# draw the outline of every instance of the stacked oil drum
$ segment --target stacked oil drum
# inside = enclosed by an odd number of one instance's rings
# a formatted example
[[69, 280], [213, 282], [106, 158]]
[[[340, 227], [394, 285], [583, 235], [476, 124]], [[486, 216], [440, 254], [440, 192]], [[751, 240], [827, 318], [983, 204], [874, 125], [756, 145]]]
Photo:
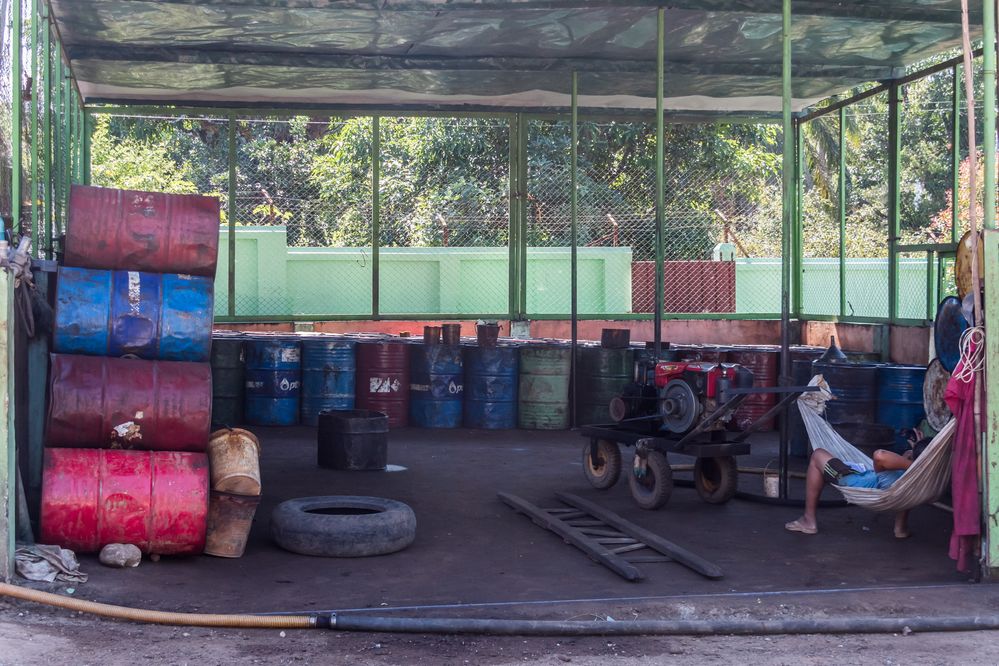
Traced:
[[41, 541], [84, 552], [95, 551], [110, 543], [132, 543], [148, 554], [194, 554], [204, 549], [209, 498], [209, 461], [205, 453], [210, 431], [212, 393], [209, 361], [219, 224], [219, 202], [214, 198], [74, 186], [70, 197], [63, 263], [58, 273], [41, 511]]

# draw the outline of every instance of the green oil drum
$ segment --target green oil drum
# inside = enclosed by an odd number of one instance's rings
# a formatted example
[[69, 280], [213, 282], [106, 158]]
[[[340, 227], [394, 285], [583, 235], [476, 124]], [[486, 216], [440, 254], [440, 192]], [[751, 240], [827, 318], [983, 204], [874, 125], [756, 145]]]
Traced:
[[212, 426], [235, 426], [244, 423], [243, 407], [244, 403], [245, 365], [243, 344], [245, 336], [221, 334], [213, 337], [210, 356], [212, 380]]
[[609, 411], [610, 400], [621, 394], [625, 387], [634, 380], [634, 353], [632, 349], [609, 349], [596, 346], [585, 346], [577, 349], [577, 357], [575, 391], [576, 419], [577, 425], [607, 424], [612, 422]]
[[569, 393], [571, 362], [571, 349], [567, 346], [541, 345], [522, 347], [520, 354], [518, 412], [518, 424], [519, 428], [553, 430], [569, 428]]

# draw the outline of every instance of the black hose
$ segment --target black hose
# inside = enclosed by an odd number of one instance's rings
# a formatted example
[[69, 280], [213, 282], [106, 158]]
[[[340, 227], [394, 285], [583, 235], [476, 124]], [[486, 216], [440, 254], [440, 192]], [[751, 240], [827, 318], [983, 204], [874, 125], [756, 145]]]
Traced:
[[992, 630], [999, 629], [999, 615], [979, 616], [890, 618], [871, 617], [764, 620], [735, 619], [691, 620], [578, 621], [470, 619], [464, 618], [411, 618], [377, 617], [360, 614], [342, 614], [331, 617], [330, 628], [334, 630], [394, 633], [457, 634], [540, 636], [742, 635], [809, 634], [860, 634]]

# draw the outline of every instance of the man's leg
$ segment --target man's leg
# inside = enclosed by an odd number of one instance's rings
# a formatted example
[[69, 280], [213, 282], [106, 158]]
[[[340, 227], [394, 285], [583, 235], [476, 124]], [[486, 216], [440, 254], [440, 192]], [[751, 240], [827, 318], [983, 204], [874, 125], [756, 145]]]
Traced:
[[817, 527], [817, 520], [816, 513], [818, 501], [825, 483], [825, 479], [823, 475], [823, 467], [834, 456], [824, 449], [816, 449], [811, 456], [806, 475], [805, 512], [800, 518], [787, 524], [786, 528], [792, 531], [800, 531], [813, 534]]
[[908, 525], [908, 520], [909, 510], [897, 512], [895, 517], [894, 532], [895, 537], [899, 539], [904, 539], [910, 536]]

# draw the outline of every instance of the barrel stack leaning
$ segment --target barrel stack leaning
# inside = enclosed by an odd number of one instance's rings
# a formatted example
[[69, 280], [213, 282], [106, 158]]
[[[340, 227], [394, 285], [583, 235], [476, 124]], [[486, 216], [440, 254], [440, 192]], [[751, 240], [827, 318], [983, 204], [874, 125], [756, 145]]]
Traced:
[[206, 452], [211, 424], [212, 388], [210, 364], [214, 280], [219, 237], [219, 204], [216, 198], [76, 186], [71, 188], [63, 264], [58, 271], [41, 509], [41, 541], [89, 553], [111, 543], [132, 543], [148, 554], [196, 554], [204, 550], [209, 503], [209, 460]]

